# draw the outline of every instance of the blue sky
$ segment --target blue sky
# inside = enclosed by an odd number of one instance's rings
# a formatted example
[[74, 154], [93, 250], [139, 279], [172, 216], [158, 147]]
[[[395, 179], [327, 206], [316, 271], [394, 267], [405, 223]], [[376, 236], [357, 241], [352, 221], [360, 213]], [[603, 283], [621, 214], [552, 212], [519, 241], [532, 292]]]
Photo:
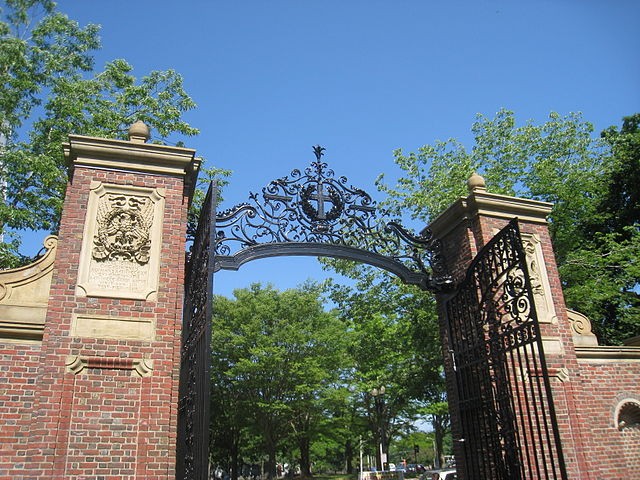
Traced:
[[[563, 114], [579, 111], [600, 130], [640, 110], [640, 37], [637, 33], [640, 2], [627, 0], [489, 1], [270, 0], [96, 1], [60, 0], [59, 9], [81, 23], [100, 23], [103, 47], [96, 56], [98, 70], [109, 60], [123, 57], [135, 67], [134, 74], [141, 77], [152, 70], [174, 69], [183, 75], [185, 88], [199, 106], [185, 117], [202, 134], [184, 141], [210, 164], [233, 170], [223, 209], [246, 200], [249, 191], [258, 191], [271, 180], [286, 175], [294, 168], [303, 168], [313, 159], [312, 144], [326, 147], [325, 160], [352, 184], [375, 194], [374, 181], [378, 174], [398, 175], [391, 152], [399, 147], [408, 152], [439, 139], [455, 137], [470, 146], [470, 126], [478, 112], [491, 117], [502, 107], [514, 110], [519, 121], [544, 122], [551, 110]], [[257, 261], [244, 266], [239, 272], [226, 272], [216, 277], [216, 292], [226, 294], [253, 281], [271, 282], [279, 288], [290, 288], [309, 278], [321, 279], [322, 274], [314, 259], [289, 258]]]

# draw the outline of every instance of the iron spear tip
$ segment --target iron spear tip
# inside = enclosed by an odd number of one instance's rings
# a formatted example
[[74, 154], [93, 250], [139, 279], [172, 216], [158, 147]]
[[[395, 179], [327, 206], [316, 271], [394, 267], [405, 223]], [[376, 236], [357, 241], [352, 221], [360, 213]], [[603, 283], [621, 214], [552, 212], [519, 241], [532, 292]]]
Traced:
[[313, 147], [313, 149], [314, 153], [318, 161], [319, 161], [322, 156], [323, 156], [323, 152], [326, 150], [325, 148], [320, 146], [321, 145], [317, 145]]

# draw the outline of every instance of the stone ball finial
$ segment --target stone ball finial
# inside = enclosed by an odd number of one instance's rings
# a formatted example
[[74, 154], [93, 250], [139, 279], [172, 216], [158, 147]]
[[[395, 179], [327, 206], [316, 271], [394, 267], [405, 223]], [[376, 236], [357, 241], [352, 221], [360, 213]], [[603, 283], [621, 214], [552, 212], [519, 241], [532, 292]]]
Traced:
[[129, 141], [137, 143], [145, 143], [149, 140], [150, 136], [150, 129], [145, 123], [140, 120], [138, 120], [130, 126], [128, 133], [129, 135]]
[[486, 184], [484, 178], [475, 172], [467, 179], [467, 184], [469, 192], [472, 193], [477, 190], [486, 190]]

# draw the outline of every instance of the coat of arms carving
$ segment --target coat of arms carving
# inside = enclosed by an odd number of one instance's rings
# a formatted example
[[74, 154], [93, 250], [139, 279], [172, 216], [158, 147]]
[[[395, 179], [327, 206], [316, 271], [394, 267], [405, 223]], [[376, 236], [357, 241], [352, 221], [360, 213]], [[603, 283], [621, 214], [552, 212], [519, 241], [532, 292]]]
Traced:
[[153, 213], [154, 205], [149, 198], [134, 196], [112, 194], [103, 199], [98, 208], [97, 225], [97, 231], [94, 237], [92, 256], [95, 261], [120, 260], [135, 262], [143, 266], [149, 261], [151, 244], [150, 235], [151, 226], [153, 221]]

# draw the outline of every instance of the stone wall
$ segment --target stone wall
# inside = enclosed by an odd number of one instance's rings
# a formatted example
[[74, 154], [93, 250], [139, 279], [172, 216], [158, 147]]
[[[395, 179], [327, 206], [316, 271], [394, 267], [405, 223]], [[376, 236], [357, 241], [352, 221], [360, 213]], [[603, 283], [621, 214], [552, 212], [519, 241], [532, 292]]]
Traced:
[[30, 265], [15, 269], [0, 271], [0, 478], [13, 479], [20, 478], [28, 467], [29, 458], [27, 452], [32, 423], [32, 416], [37, 386], [36, 382], [40, 363], [41, 345], [57, 243], [56, 237], [48, 237], [44, 243], [46, 250], [44, 254]]

